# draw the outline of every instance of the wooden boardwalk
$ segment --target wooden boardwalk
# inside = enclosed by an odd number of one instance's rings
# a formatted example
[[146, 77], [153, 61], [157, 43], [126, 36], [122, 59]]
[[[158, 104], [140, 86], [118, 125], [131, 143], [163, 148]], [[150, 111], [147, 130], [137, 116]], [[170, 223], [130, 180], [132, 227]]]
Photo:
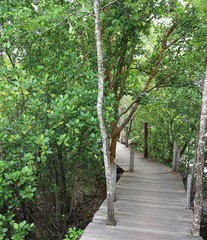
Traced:
[[[106, 207], [106, 201], [104, 201], [100, 208], [95, 214], [92, 222], [87, 226], [80, 240], [183, 240], [202, 239], [201, 237], [197, 238], [192, 237], [191, 234], [192, 221], [193, 215], [192, 210], [186, 210], [186, 193], [180, 176], [171, 173], [169, 168], [159, 163], [145, 159], [144, 159], [142, 155], [136, 152], [134, 165], [135, 171], [132, 173], [126, 171], [118, 182], [116, 191], [117, 195], [117, 200], [115, 203], [115, 217], [117, 222], [116, 226], [107, 226], [106, 223], [107, 214]], [[129, 158], [130, 150], [118, 142], [116, 159], [116, 163], [125, 170], [129, 170]]]

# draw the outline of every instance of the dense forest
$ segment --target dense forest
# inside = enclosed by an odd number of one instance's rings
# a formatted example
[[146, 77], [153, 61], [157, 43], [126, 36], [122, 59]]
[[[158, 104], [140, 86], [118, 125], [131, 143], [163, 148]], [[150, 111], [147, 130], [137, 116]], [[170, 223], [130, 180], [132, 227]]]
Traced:
[[[0, 0], [0, 240], [38, 239], [45, 240], [50, 239], [77, 239], [91, 214], [91, 205], [97, 196], [105, 195], [105, 168], [102, 150], [102, 139], [97, 111], [98, 82], [98, 65], [95, 29], [97, 16], [94, 10], [94, 2], [89, 0]], [[207, 57], [207, 5], [205, 0], [182, 1], [178, 0], [114, 0], [103, 0], [99, 2], [103, 73], [103, 117], [107, 135], [108, 163], [114, 163], [117, 140], [124, 141], [123, 134], [127, 128], [131, 143], [136, 145], [138, 151], [143, 152], [145, 147], [144, 134], [144, 123], [148, 122], [148, 145], [149, 157], [171, 166], [175, 147], [181, 147], [181, 159], [180, 170], [184, 179], [191, 172], [197, 157], [202, 89], [206, 73]], [[204, 187], [207, 186], [207, 176], [204, 175]]]

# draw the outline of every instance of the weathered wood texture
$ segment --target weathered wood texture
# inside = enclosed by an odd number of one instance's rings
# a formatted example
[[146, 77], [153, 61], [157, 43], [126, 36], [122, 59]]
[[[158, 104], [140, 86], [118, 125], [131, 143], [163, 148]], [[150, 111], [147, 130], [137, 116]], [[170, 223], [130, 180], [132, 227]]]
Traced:
[[[191, 236], [191, 232], [193, 215], [192, 211], [186, 209], [186, 193], [181, 179], [178, 174], [172, 174], [169, 168], [156, 162], [144, 159], [141, 154], [135, 152], [134, 172], [125, 172], [117, 184], [116, 191], [117, 194], [115, 206], [115, 217], [117, 222], [116, 226], [107, 226], [106, 223], [107, 218], [106, 201], [104, 201], [100, 208], [95, 214], [92, 222], [87, 226], [80, 240], [166, 240], [179, 240], [202, 239], [201, 237], [195, 238]], [[117, 164], [125, 170], [128, 170], [129, 166], [129, 162], [130, 150], [118, 142], [116, 160]]]
[[135, 147], [131, 147], [130, 150], [130, 159], [129, 170], [130, 172], [134, 172], [134, 161]]
[[148, 156], [148, 124], [146, 121], [144, 124], [144, 137], [145, 141], [144, 152], [144, 157], [147, 158]]
[[191, 208], [191, 192], [192, 178], [192, 174], [188, 174], [187, 181], [187, 195], [186, 204], [186, 208], [189, 209]]

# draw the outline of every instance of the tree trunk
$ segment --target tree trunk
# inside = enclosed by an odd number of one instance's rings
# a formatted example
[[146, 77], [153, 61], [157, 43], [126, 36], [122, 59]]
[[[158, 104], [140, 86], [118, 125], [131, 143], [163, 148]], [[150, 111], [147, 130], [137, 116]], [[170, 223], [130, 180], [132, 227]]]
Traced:
[[[139, 98], [131, 103], [129, 107], [122, 113], [120, 115], [117, 119], [117, 122], [116, 122], [112, 125], [111, 132], [111, 137], [110, 156], [110, 162], [113, 162], [115, 158], [116, 145], [116, 141], [117, 141], [120, 134], [120, 133], [132, 118], [141, 100], [141, 98]], [[182, 17], [180, 17], [174, 22], [163, 38], [163, 44], [158, 56], [155, 64], [149, 78], [148, 79], [141, 93], [150, 92], [154, 87], [148, 90], [147, 90], [152, 80], [155, 76], [157, 72], [158, 67], [161, 61], [163, 55], [165, 51], [169, 48], [175, 43], [178, 41], [176, 40], [168, 44], [168, 39], [172, 33], [177, 27], [179, 22]], [[120, 56], [119, 67], [117, 74], [118, 79], [114, 84], [113, 92], [117, 98], [118, 102], [120, 101], [121, 97], [117, 97], [122, 95], [120, 93], [121, 93], [123, 89], [121, 85], [120, 77], [123, 73], [123, 66], [125, 62], [125, 59], [127, 47], [127, 43], [128, 41], [127, 36], [124, 36], [123, 39], [124, 46], [123, 49], [123, 53], [121, 57]], [[117, 123], [121, 116], [129, 111], [130, 109], [130, 112], [128, 116], [120, 126], [118, 128]], [[118, 95], [118, 88], [122, 88]], [[189, 4], [185, 7], [188, 8]], [[133, 54], [131, 57], [133, 58]], [[116, 107], [115, 111], [117, 107], [116, 105]]]
[[[198, 123], [197, 127], [196, 138], [195, 150], [193, 163], [192, 174], [192, 178], [194, 178], [195, 174], [196, 165], [197, 161], [197, 155], [198, 145], [199, 133], [200, 129], [200, 125]], [[200, 120], [201, 116], [201, 109], [200, 107], [198, 114], [198, 120]]]
[[111, 131], [111, 137], [110, 150], [109, 148], [110, 152], [110, 162], [113, 163], [116, 156], [116, 149], [117, 141], [120, 135], [120, 130], [117, 124], [117, 122], [115, 122], [112, 124]]
[[190, 140], [187, 140], [184, 145], [180, 152], [180, 156], [181, 158], [184, 153], [188, 145], [189, 141]]
[[[192, 179], [194, 179], [196, 167], [197, 161], [197, 156], [198, 146], [198, 142], [199, 134], [200, 126], [199, 124], [197, 125], [196, 138], [195, 149], [193, 162], [192, 173]], [[195, 196], [195, 183], [193, 180], [191, 190], [191, 201], [193, 201]], [[200, 119], [201, 113], [201, 109], [199, 109], [198, 118], [199, 121]]]
[[[126, 97], [125, 95], [122, 103], [122, 104], [120, 108], [120, 112], [121, 114], [124, 110], [125, 105], [126, 101]], [[125, 134], [123, 133], [125, 133], [123, 129], [120, 134], [120, 142], [123, 143], [124, 143], [125, 139]], [[122, 125], [124, 121], [124, 118], [123, 114], [120, 118], [119, 125]]]
[[131, 119], [129, 123], [129, 126], [128, 137], [132, 131], [132, 125], [136, 115], [136, 112]]
[[195, 198], [194, 211], [194, 215], [192, 231], [192, 235], [195, 236], [199, 236], [200, 234], [201, 211], [201, 207], [203, 198], [203, 177], [205, 158], [204, 160], [205, 148], [205, 134], [207, 115], [207, 67], [206, 70], [206, 75], [203, 86], [202, 99], [201, 112], [200, 123], [199, 140], [198, 144], [197, 163], [197, 167], [196, 188]]
[[104, 120], [103, 117], [103, 96], [104, 82], [103, 61], [102, 49], [101, 40], [100, 21], [99, 12], [99, 2], [98, 0], [94, 0], [95, 23], [95, 32], [97, 48], [98, 73], [99, 77], [98, 82], [98, 89], [97, 110], [99, 122], [99, 123], [102, 139], [103, 154], [104, 158], [105, 172], [106, 177], [107, 195], [107, 199], [108, 215], [107, 224], [110, 225], [115, 225], [114, 208], [113, 198], [112, 177], [110, 164], [109, 157], [109, 153], [107, 139], [107, 133]]

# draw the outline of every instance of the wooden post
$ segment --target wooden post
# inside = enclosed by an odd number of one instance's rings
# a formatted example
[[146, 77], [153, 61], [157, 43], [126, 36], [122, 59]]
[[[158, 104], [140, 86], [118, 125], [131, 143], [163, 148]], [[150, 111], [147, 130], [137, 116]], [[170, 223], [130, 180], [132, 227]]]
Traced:
[[133, 145], [130, 149], [130, 162], [129, 171], [132, 172], [134, 171], [134, 158], [135, 148]]
[[126, 141], [125, 144], [127, 148], [128, 146], [128, 136], [129, 138], [128, 134], [129, 128], [127, 127], [125, 128], [126, 132]]
[[112, 196], [114, 203], [116, 200], [116, 186], [117, 172], [117, 168], [116, 163], [112, 162], [114, 163], [109, 164], [111, 165], [112, 180], [112, 192], [113, 196]]
[[145, 122], [144, 127], [144, 138], [145, 142], [144, 153], [144, 158], [147, 158], [148, 156], [148, 144], [147, 140], [148, 136], [148, 124], [149, 123]]
[[187, 197], [186, 208], [189, 209], [190, 209], [191, 205], [190, 203], [191, 201], [191, 190], [192, 178], [192, 174], [188, 174], [187, 181]]
[[173, 162], [172, 171], [177, 173], [179, 169], [180, 155], [180, 148], [179, 147], [175, 147], [174, 151], [174, 155]]

